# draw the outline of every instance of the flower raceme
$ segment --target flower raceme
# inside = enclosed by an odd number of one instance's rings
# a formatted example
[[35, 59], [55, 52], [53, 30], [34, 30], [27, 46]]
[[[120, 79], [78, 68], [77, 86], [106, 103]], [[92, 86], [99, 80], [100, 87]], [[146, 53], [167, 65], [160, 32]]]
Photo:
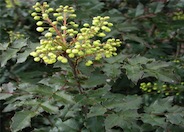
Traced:
[[99, 39], [95, 40], [95, 37], [102, 38], [106, 36], [106, 33], [111, 31], [110, 27], [114, 25], [112, 23], [108, 22], [109, 18], [108, 16], [103, 17], [99, 16], [93, 18], [92, 24], [84, 23], [82, 28], [80, 30], [78, 24], [71, 20], [76, 17], [75, 11], [73, 7], [65, 6], [60, 6], [56, 9], [51, 8], [46, 2], [42, 3], [44, 4], [36, 3], [33, 7], [36, 11], [31, 14], [37, 22], [36, 25], [38, 26], [36, 29], [37, 31], [42, 33], [43, 35], [40, 41], [40, 46], [37, 47], [35, 51], [29, 54], [34, 57], [34, 61], [38, 62], [42, 60], [47, 64], [52, 64], [58, 61], [63, 63], [67, 63], [69, 59], [79, 60], [84, 59], [86, 60], [86, 66], [92, 65], [94, 60], [99, 60], [104, 57], [108, 58], [114, 55], [117, 55], [116, 51], [118, 46], [120, 46], [121, 42], [119, 39], [110, 38], [106, 42], [102, 42]]

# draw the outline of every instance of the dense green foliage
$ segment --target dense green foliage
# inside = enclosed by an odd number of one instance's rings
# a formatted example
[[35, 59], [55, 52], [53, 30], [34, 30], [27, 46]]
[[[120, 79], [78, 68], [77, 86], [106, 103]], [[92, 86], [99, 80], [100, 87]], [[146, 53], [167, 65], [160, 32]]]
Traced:
[[[35, 20], [34, 10], [32, 7], [38, 1], [34, 0], [25, 1], [21, 0], [0, 0], [0, 70], [0, 114], [1, 132], [31, 131], [36, 132], [140, 132], [161, 132], [166, 131], [179, 132], [184, 130], [184, 40], [184, 29], [183, 25], [184, 21], [184, 0], [80, 0], [52, 0], [47, 3], [52, 7], [57, 9], [60, 5], [67, 6], [72, 6], [76, 11], [77, 17], [71, 20], [79, 26], [75, 30], [65, 31], [71, 33], [70, 37], [66, 39], [66, 42], [72, 42], [72, 37], [85, 35], [92, 42], [99, 40], [97, 45], [104, 43], [100, 48], [103, 49], [107, 43], [109, 39], [115, 38], [118, 42], [117, 51], [109, 45], [100, 57], [95, 56], [99, 48], [93, 47], [82, 48], [83, 54], [78, 54], [80, 50], [76, 49], [71, 52], [66, 52], [67, 49], [76, 48], [71, 46], [64, 49], [60, 47], [56, 50], [63, 50], [58, 54], [62, 56], [56, 63], [58, 52], [54, 51], [54, 61], [50, 64], [41, 57], [36, 59], [35, 52], [40, 45], [40, 41], [45, 37], [51, 39], [52, 35], [45, 32], [41, 33], [36, 31], [38, 24]], [[93, 34], [91, 28], [87, 23], [91, 24], [95, 17], [101, 19], [110, 16], [109, 23], [113, 23], [113, 27], [104, 27], [105, 35]], [[90, 30], [89, 34], [83, 34], [86, 30]], [[62, 26], [61, 31], [67, 28]], [[113, 49], [113, 54], [108, 55]], [[97, 27], [102, 29], [104, 25]], [[76, 41], [80, 43], [82, 39]], [[73, 52], [75, 56], [70, 55]], [[83, 27], [87, 27], [81, 31]], [[91, 34], [95, 36], [90, 37]]]

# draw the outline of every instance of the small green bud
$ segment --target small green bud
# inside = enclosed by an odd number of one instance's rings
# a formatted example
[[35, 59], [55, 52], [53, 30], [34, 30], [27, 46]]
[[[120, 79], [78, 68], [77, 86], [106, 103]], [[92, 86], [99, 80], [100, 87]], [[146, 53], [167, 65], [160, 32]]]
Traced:
[[51, 52], [49, 52], [48, 55], [50, 57], [53, 55], [55, 55]]
[[38, 21], [36, 24], [38, 26], [40, 26], [44, 23], [42, 21]]
[[42, 17], [44, 20], [47, 19], [48, 19], [48, 14], [44, 13], [43, 12]]
[[57, 59], [59, 61], [61, 61], [63, 58], [63, 56], [58, 56]]
[[42, 58], [46, 55], [43, 54], [40, 54], [39, 57]]
[[67, 58], [64, 57], [61, 61], [63, 63], [67, 63], [68, 62]]
[[72, 33], [70, 33], [69, 36], [73, 37], [75, 35]]
[[84, 54], [84, 52], [83, 51], [79, 51], [78, 54], [79, 56], [83, 56]]
[[92, 28], [96, 31], [94, 32], [97, 32], [101, 29], [98, 27], [97, 27]]
[[78, 35], [78, 40], [83, 40], [84, 38], [84, 37], [80, 35], [79, 37]]
[[102, 32], [103, 33], [99, 33], [98, 36], [101, 37], [105, 37], [106, 35], [106, 34]]
[[59, 16], [55, 19], [58, 21], [62, 21], [63, 20], [63, 16]]
[[80, 26], [78, 24], [74, 24], [73, 26], [74, 28], [78, 28]]
[[36, 7], [35, 10], [37, 12], [41, 12], [41, 9], [38, 7]]
[[44, 30], [44, 28], [42, 27], [38, 27], [35, 29], [39, 32], [43, 32]]
[[35, 6], [38, 6], [36, 7], [40, 6], [40, 3], [39, 2], [36, 2]]
[[76, 14], [70, 14], [69, 17], [74, 18], [76, 17]]
[[77, 49], [73, 49], [72, 52], [73, 53], [75, 54], [79, 52], [79, 50]]
[[89, 27], [89, 25], [90, 24], [86, 23], [82, 26], [87, 27]]
[[154, 85], [153, 90], [157, 90], [157, 87], [155, 86]]
[[34, 12], [30, 14], [32, 15], [30, 16], [34, 16], [33, 17], [38, 15], [36, 14], [38, 13]]
[[49, 31], [53, 33], [55, 32], [55, 29], [52, 27], [51, 28], [50, 26]]
[[76, 56], [72, 53], [71, 53], [68, 55], [70, 58], [74, 58]]
[[40, 58], [39, 57], [35, 57], [34, 60], [36, 62], [40, 61]]
[[99, 20], [94, 19], [92, 22], [93, 25], [98, 25], [99, 21]]
[[58, 13], [53, 13], [53, 16], [57, 17], [61, 14]]
[[49, 12], [53, 12], [55, 10], [53, 8], [49, 8], [48, 10]]
[[71, 53], [73, 51], [71, 49], [67, 49], [66, 52], [67, 53]]
[[53, 21], [52, 23], [53, 25], [57, 25], [58, 22], [57, 21]]
[[114, 25], [112, 23], [108, 23], [108, 26], [111, 27]]
[[61, 30], [66, 30], [68, 28], [65, 26], [61, 26]]
[[86, 52], [86, 54], [92, 54], [94, 52], [90, 49], [87, 49]]
[[147, 84], [148, 87], [152, 85], [151, 84], [149, 81]]
[[62, 50], [63, 49], [62, 46], [57, 46], [57, 50]]
[[52, 37], [52, 33], [48, 32], [45, 34], [45, 37]]
[[64, 9], [63, 12], [67, 12], [65, 13], [70, 12], [66, 9]]
[[105, 20], [107, 20], [111, 18], [109, 16], [105, 16], [104, 19]]
[[40, 20], [40, 16], [34, 16], [34, 20]]
[[99, 46], [100, 42], [100, 40], [97, 40], [93, 42], [94, 47], [95, 46]]
[[47, 2], [43, 2], [44, 7], [45, 6], [49, 4]]
[[61, 8], [57, 8], [56, 10], [57, 12], [61, 12], [63, 10]]
[[79, 45], [75, 45], [76, 50], [77, 49], [81, 48], [81, 46]]
[[90, 60], [89, 60], [85, 63], [86, 66], [90, 66], [94, 63]]
[[146, 92], [151, 92], [153, 90], [150, 89]]
[[177, 97], [180, 93], [176, 93]]
[[67, 58], [66, 58], [62, 56], [58, 56], [57, 59], [57, 60], [62, 62], [63, 63], [67, 63], [68, 62]]
[[31, 52], [30, 55], [34, 57], [38, 56], [38, 53], [36, 52]]

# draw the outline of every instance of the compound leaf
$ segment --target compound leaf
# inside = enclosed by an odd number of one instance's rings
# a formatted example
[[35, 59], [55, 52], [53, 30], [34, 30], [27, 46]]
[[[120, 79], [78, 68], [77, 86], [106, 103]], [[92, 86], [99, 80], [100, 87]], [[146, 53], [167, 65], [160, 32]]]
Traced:
[[16, 132], [23, 129], [24, 128], [29, 126], [31, 121], [31, 118], [35, 116], [36, 114], [35, 112], [31, 111], [22, 111], [15, 113], [15, 114], [12, 118], [11, 130], [14, 132]]

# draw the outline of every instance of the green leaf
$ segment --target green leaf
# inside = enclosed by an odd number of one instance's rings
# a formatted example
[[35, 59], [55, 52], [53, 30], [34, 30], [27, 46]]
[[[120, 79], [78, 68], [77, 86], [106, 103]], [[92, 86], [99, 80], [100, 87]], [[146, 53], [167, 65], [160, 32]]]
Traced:
[[172, 123], [173, 124], [180, 125], [184, 126], [184, 107], [176, 106], [177, 105], [173, 106], [169, 109], [168, 110], [168, 111], [165, 115], [168, 121]]
[[80, 113], [81, 109], [81, 105], [78, 103], [74, 103], [76, 104], [71, 104], [65, 105], [63, 109], [60, 110], [61, 117], [65, 118], [66, 119], [72, 118], [76, 118], [76, 114], [77, 116], [79, 111]]
[[135, 66], [129, 65], [125, 65], [122, 67], [126, 69], [126, 71], [127, 77], [135, 83], [137, 83], [139, 79], [142, 79], [144, 74], [144, 72], [140, 67], [133, 65]]
[[162, 2], [155, 2], [155, 6], [154, 13], [158, 13], [161, 12], [164, 6], [164, 3]]
[[153, 126], [157, 126], [164, 127], [166, 125], [165, 118], [157, 116], [150, 114], [142, 114], [141, 118], [144, 123], [147, 123]]
[[100, 88], [95, 90], [91, 89], [87, 91], [86, 90], [86, 94], [89, 96], [78, 94], [79, 95], [75, 95], [75, 101], [81, 104], [86, 105], [95, 105], [103, 101], [104, 100], [105, 100], [107, 99], [102, 97], [108, 92], [108, 89], [106, 88]]
[[[108, 93], [109, 93], [108, 88], [104, 87], [105, 88], [100, 88], [95, 90], [91, 89], [88, 91], [87, 92], [88, 96], [90, 97], [99, 98], [97, 97], [101, 98], [101, 96], [103, 96]], [[86, 96], [85, 95], [85, 97], [86, 97]]]
[[128, 59], [128, 63], [132, 65], [136, 65], [136, 66], [144, 64], [150, 63], [155, 61], [155, 59], [149, 59], [145, 57], [138, 55], [134, 57]]
[[35, 112], [31, 111], [22, 111], [15, 113], [15, 114], [12, 118], [11, 130], [14, 132], [20, 131], [21, 130], [26, 127], [30, 126], [31, 118], [35, 116], [36, 114]]
[[87, 80], [86, 79], [82, 85], [83, 88], [89, 88], [94, 87], [98, 85], [101, 85], [106, 83], [106, 81], [107, 77], [103, 74], [99, 72], [101, 71], [96, 71], [92, 73], [91, 74]]
[[10, 83], [3, 84], [2, 87], [3, 91], [7, 92], [8, 93], [13, 93], [16, 88], [13, 84], [14, 83], [8, 82]]
[[7, 49], [5, 52], [4, 51], [0, 57], [1, 58], [0, 63], [1, 61], [1, 67], [5, 66], [8, 60], [10, 60], [14, 55], [15, 57], [16, 53], [20, 50], [18, 49], [12, 49], [11, 48]]
[[112, 114], [108, 116], [105, 120], [105, 126], [106, 130], [108, 130], [115, 126], [120, 126], [122, 121], [124, 120], [120, 118], [121, 117], [116, 114]]
[[19, 72], [18, 75], [21, 79], [22, 82], [27, 82], [35, 84], [35, 82], [37, 82], [42, 79], [42, 75], [45, 73], [42, 71], [38, 71], [40, 70], [36, 67], [35, 66], [35, 70], [31, 70], [27, 71]]
[[[45, 127], [39, 128], [37, 129], [36, 127], [33, 131], [32, 129], [32, 132], [45, 132], [49, 130], [49, 128], [44, 126]], [[51, 131], [50, 130], [50, 132], [51, 132]]]
[[103, 70], [107, 76], [114, 78], [119, 76], [121, 73], [121, 68], [120, 70], [121, 64], [115, 63], [113, 64], [108, 64], [104, 65]]
[[127, 96], [124, 98], [122, 104], [123, 102], [123, 108], [124, 106], [123, 110], [128, 110], [139, 109], [140, 106], [142, 102], [142, 98], [140, 96], [132, 95], [133, 96], [130, 95], [128, 96]]
[[115, 109], [117, 111], [135, 110], [139, 109], [140, 106], [142, 102], [142, 98], [138, 96], [128, 95], [130, 96], [125, 96], [114, 94], [114, 97], [110, 97], [108, 100], [103, 102], [103, 106], [106, 108], [111, 109]]
[[110, 64], [117, 63], [121, 63], [123, 61], [122, 57], [123, 59], [123, 55], [121, 54], [116, 55], [118, 56], [113, 56], [109, 58], [106, 58], [105, 61]]
[[112, 22], [114, 23], [119, 22], [125, 20], [125, 17], [123, 17], [121, 12], [117, 9], [113, 8], [113, 9], [106, 11], [108, 12], [103, 13], [103, 15], [106, 15], [110, 17]]
[[0, 100], [4, 100], [12, 96], [12, 94], [8, 93], [0, 93]]
[[166, 82], [172, 83], [176, 83], [179, 82], [179, 79], [177, 75], [175, 74], [174, 73], [174, 72], [170, 70], [171, 71], [167, 70], [163, 70], [159, 72], [158, 72], [156, 76], [159, 80]]
[[66, 80], [65, 76], [58, 76], [56, 75], [51, 77], [45, 78], [39, 81], [39, 83], [43, 84], [50, 87], [55, 88], [55, 90], [59, 90], [61, 87], [65, 85], [66, 81]]
[[2, 89], [0, 86], [0, 88], [2, 91], [0, 93], [0, 100], [4, 100], [14, 95], [12, 94], [16, 88], [13, 84], [14, 83], [8, 82], [10, 83], [6, 83], [2, 84]]
[[136, 12], [135, 15], [136, 17], [142, 15], [144, 12], [144, 5], [141, 3], [140, 2], [136, 8]]
[[1, 44], [0, 42], [0, 50], [6, 50], [9, 45], [9, 43], [5, 43]]
[[154, 114], [164, 113], [164, 112], [169, 110], [172, 106], [172, 104], [173, 98], [171, 97], [167, 97], [167, 98], [155, 100], [152, 104], [149, 105], [151, 106], [145, 107], [145, 112], [148, 113], [156, 113]]
[[142, 38], [137, 36], [138, 35], [132, 34], [127, 34], [123, 36], [124, 38], [124, 40], [132, 40], [141, 44], [149, 48], [150, 48], [152, 47], [148, 45], [146, 41]]
[[40, 43], [34, 43], [29, 41], [29, 42], [28, 44], [27, 40], [23, 41], [22, 43], [19, 43], [21, 44], [16, 46], [20, 47], [23, 46], [27, 46], [25, 51], [22, 53], [18, 53], [17, 58], [17, 63], [21, 63], [25, 62], [31, 52], [34, 51], [39, 44]]
[[[87, 67], [86, 66], [84, 61], [80, 63], [79, 64], [79, 68], [82, 73], [83, 74], [87, 76], [90, 76], [91, 73], [94, 72], [95, 69], [90, 67], [91, 68]], [[79, 75], [80, 75], [80, 74], [79, 73]]]
[[147, 68], [149, 69], [158, 70], [158, 69], [167, 67], [171, 65], [170, 63], [161, 61], [153, 61], [153, 62], [146, 65]]
[[29, 51], [28, 53], [28, 50], [22, 53], [19, 53], [17, 56], [17, 63], [21, 63], [25, 62], [30, 53]]
[[104, 115], [104, 113], [108, 110], [101, 105], [96, 105], [91, 107], [90, 106], [90, 110], [88, 114], [87, 115], [88, 118], [91, 117]]
[[166, 114], [167, 120], [173, 124], [179, 125], [183, 125], [184, 127], [184, 112], [180, 112], [182, 113], [170, 113]]
[[27, 39], [17, 39], [19, 40], [15, 40], [11, 46], [11, 48], [18, 49], [19, 50], [23, 47], [27, 45]]
[[100, 116], [95, 116], [97, 117], [88, 118], [86, 124], [87, 129], [91, 132], [104, 132], [105, 131], [104, 128], [104, 117]]
[[[130, 32], [139, 30], [137, 26], [136, 28], [136, 26], [131, 24], [127, 22], [122, 22], [124, 23], [118, 23], [116, 26], [118, 30], [119, 31], [126, 32]], [[114, 32], [118, 32], [115, 34], [117, 34], [120, 33], [115, 30], [111, 31]], [[112, 32], [109, 33], [111, 34], [106, 34], [110, 36], [109, 37], [114, 35], [110, 33]], [[109, 57], [109, 59], [110, 59], [110, 58]]]
[[137, 83], [138, 80], [147, 77], [154, 77], [161, 81], [172, 83], [174, 83], [179, 82], [180, 78], [173, 72], [171, 72], [172, 70], [173, 69], [169, 67], [170, 65], [170, 63], [162, 61], [157, 61], [154, 59], [149, 59], [145, 57], [139, 56], [138, 54], [138, 56], [127, 59], [127, 61], [123, 66], [126, 70], [127, 77], [135, 83]]
[[53, 98], [58, 101], [59, 101], [64, 104], [72, 104], [76, 102], [73, 100], [73, 96], [68, 94], [63, 91], [58, 91], [53, 94]]
[[107, 63], [106, 63], [102, 69], [105, 73], [106, 75], [112, 78], [114, 78], [120, 75], [118, 74], [121, 74], [121, 62], [123, 62], [122, 55], [123, 54], [119, 54], [119, 55], [109, 58], [105, 59]]
[[65, 120], [67, 121], [57, 120], [55, 124], [56, 124], [57, 128], [58, 128], [57, 131], [66, 132], [78, 132], [79, 130], [79, 122], [78, 122], [74, 119], [70, 118], [72, 119]]
[[105, 120], [105, 127], [106, 131], [110, 131], [111, 129], [112, 128], [116, 126], [117, 128], [117, 126], [122, 128], [125, 131], [139, 131], [139, 127], [136, 122], [138, 118], [138, 114], [136, 110], [126, 110], [128, 111], [123, 111], [119, 113], [115, 114], [112, 114], [108, 115], [106, 119]]
[[31, 85], [31, 86], [23, 90], [25, 90], [25, 91], [37, 94], [37, 93], [41, 95], [48, 96], [52, 96], [52, 95], [54, 91], [51, 87], [43, 86], [35, 85]]
[[9, 112], [17, 109], [16, 102], [14, 103], [9, 103], [3, 110], [3, 112]]
[[58, 108], [58, 107], [51, 105], [52, 104], [48, 101], [45, 102], [40, 104], [41, 107], [47, 112], [52, 114], [57, 113], [59, 109]]

